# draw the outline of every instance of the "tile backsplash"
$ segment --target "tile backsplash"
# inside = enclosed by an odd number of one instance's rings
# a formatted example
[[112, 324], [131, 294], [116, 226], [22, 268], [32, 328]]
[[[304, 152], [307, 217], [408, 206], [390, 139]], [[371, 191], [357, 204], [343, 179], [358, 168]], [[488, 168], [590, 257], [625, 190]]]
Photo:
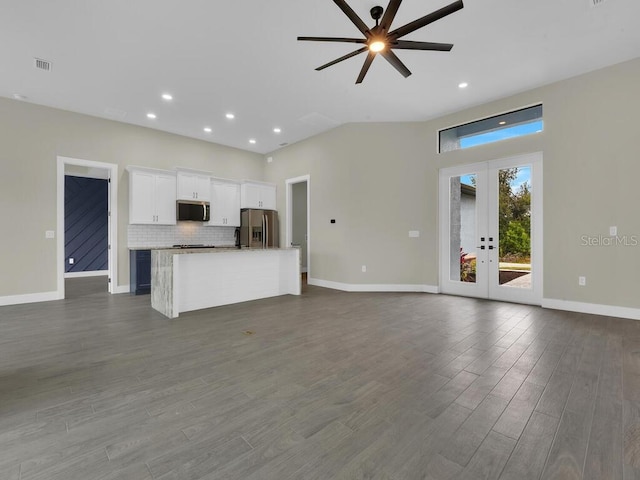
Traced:
[[176, 225], [128, 225], [128, 247], [132, 248], [149, 247], [161, 247], [170, 246], [178, 244], [200, 244], [221, 246], [222, 245], [234, 245], [235, 241], [235, 227], [209, 227], [193, 222], [181, 222]]

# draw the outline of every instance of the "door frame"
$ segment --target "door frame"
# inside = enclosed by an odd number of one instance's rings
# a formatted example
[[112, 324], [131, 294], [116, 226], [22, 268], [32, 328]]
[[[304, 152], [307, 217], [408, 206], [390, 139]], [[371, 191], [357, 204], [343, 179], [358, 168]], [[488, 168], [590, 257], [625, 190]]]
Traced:
[[65, 165], [71, 165], [106, 170], [108, 174], [108, 242], [109, 246], [108, 253], [108, 275], [109, 279], [108, 290], [110, 294], [119, 293], [117, 286], [118, 272], [117, 266], [118, 262], [117, 228], [118, 196], [118, 165], [107, 163], [73, 158], [61, 156], [57, 156], [57, 256], [57, 296], [60, 300], [65, 298], [65, 229], [64, 221], [65, 217]]
[[311, 278], [311, 235], [310, 231], [311, 217], [311, 184], [310, 173], [302, 176], [291, 178], [285, 180], [286, 204], [286, 223], [285, 232], [286, 248], [290, 248], [292, 241], [292, 229], [293, 225], [292, 212], [292, 188], [294, 184], [303, 183], [307, 183], [307, 246], [307, 278]]
[[[446, 293], [518, 303], [524, 303], [538, 305], [542, 305], [543, 293], [543, 244], [543, 156], [542, 152], [530, 153], [477, 163], [441, 168], [439, 172], [439, 266], [439, 273], [440, 291]], [[462, 175], [484, 170], [496, 170], [524, 164], [532, 164], [532, 182], [533, 188], [531, 197], [532, 209], [537, 213], [532, 217], [531, 228], [531, 238], [532, 258], [536, 262], [532, 267], [532, 293], [530, 289], [519, 295], [515, 289], [509, 290], [508, 295], [500, 295], [501, 290], [496, 287], [492, 296], [491, 286], [487, 286], [486, 294], [474, 285], [469, 287], [469, 293], [463, 293], [464, 289], [454, 292], [446, 292], [446, 284], [450, 282], [447, 277], [449, 273], [449, 217], [442, 212], [449, 210], [450, 197], [448, 181], [445, 186], [444, 176], [449, 178], [453, 175]], [[496, 186], [492, 186], [490, 179], [487, 183], [488, 194], [497, 194]]]

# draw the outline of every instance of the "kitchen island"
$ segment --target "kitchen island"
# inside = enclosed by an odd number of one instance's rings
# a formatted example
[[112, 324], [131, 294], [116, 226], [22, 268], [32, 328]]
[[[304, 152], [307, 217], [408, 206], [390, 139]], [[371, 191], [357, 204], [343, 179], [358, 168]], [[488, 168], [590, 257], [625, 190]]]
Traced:
[[152, 250], [151, 263], [151, 302], [153, 308], [170, 318], [177, 318], [180, 313], [207, 308], [288, 294], [297, 295], [301, 294], [300, 252], [299, 248], [269, 248], [263, 249], [237, 248], [199, 248], [195, 249], [166, 249]]

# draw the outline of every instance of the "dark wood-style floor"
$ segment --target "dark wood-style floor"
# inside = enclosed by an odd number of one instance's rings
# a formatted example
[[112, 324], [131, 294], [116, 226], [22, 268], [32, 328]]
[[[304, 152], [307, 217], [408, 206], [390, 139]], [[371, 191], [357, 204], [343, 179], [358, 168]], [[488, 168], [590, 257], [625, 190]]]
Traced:
[[308, 286], [303, 297], [282, 297], [195, 312], [170, 321], [151, 309], [148, 296], [111, 295], [86, 288], [65, 301], [0, 308], [0, 478], [4, 480], [291, 479], [579, 479], [640, 479], [640, 322], [546, 310], [533, 307], [426, 294], [344, 293]]

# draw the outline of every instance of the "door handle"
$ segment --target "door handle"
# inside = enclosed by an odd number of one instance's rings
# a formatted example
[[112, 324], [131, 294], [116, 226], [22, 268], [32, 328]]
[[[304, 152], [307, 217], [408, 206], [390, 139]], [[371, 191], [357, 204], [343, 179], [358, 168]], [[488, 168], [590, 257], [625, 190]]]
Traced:
[[492, 245], [491, 244], [488, 248], [490, 249], [488, 250], [494, 250], [494, 246]]
[[[484, 245], [476, 247], [479, 248], [481, 250], [485, 250], [486, 247]], [[492, 248], [491, 246], [490, 248]]]

